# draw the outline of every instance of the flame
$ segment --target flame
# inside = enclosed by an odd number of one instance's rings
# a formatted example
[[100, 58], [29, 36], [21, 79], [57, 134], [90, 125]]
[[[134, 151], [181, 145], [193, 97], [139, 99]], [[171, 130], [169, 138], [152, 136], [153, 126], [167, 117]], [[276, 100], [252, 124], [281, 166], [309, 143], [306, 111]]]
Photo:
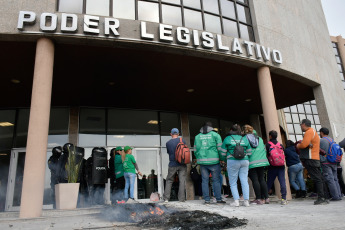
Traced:
[[150, 213], [153, 215], [160, 215], [164, 214], [164, 211], [158, 207], [153, 208], [155, 209], [151, 208], [150, 209]]

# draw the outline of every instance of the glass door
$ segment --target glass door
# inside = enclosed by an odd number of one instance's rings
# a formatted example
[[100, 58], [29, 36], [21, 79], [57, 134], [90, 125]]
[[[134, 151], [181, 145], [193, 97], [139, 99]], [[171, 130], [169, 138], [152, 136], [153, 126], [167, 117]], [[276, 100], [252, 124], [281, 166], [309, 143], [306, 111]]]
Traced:
[[135, 158], [141, 173], [143, 174], [143, 177], [137, 176], [137, 179], [135, 183], [134, 196], [137, 199], [150, 199], [150, 195], [154, 192], [159, 192], [161, 199], [163, 195], [163, 185], [162, 174], [161, 161], [160, 148], [134, 148], [133, 151], [133, 155]]
[[[20, 209], [22, 189], [24, 169], [25, 163], [26, 149], [16, 149], [12, 150], [11, 154], [10, 169], [9, 173], [5, 209], [7, 211], [19, 211]], [[52, 192], [50, 184], [50, 171], [47, 163], [46, 162], [45, 178], [44, 194], [43, 205], [43, 209], [52, 209], [54, 205], [52, 205], [54, 197], [52, 196]], [[52, 155], [51, 150], [47, 150], [47, 162], [51, 155]]]

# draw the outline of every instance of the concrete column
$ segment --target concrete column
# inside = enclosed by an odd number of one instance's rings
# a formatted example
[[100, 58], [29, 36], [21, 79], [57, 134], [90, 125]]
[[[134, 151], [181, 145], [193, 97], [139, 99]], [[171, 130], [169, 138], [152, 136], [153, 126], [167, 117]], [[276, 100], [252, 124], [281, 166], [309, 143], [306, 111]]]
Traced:
[[[278, 135], [278, 140], [281, 144], [282, 142], [278, 117], [274, 94], [271, 77], [269, 67], [262, 67], [258, 69], [258, 80], [261, 99], [264, 117], [266, 131], [267, 139], [269, 138], [268, 132], [272, 130], [277, 131]], [[287, 199], [291, 200], [291, 194], [290, 187], [288, 179], [287, 170], [286, 166], [286, 177], [285, 175], [286, 180], [287, 194]], [[275, 185], [275, 190], [278, 197], [280, 198], [280, 188], [278, 180], [276, 178]]]
[[37, 42], [32, 92], [30, 115], [26, 151], [24, 174], [21, 201], [20, 218], [29, 218], [40, 217], [42, 212], [43, 203], [44, 187], [45, 171], [47, 159], [47, 147], [48, 135], [50, 112], [53, 70], [54, 58], [54, 45], [52, 41], [46, 38], [40, 38]]
[[[190, 138], [189, 123], [188, 114], [186, 113], [182, 113], [181, 116], [181, 129], [183, 136], [183, 138], [186, 142], [187, 146], [191, 146]], [[190, 176], [191, 164], [187, 164], [186, 187], [186, 199], [189, 200], [194, 200], [194, 186], [193, 181], [192, 181]]]
[[78, 144], [78, 140], [79, 122], [79, 108], [77, 107], [72, 107], [70, 108], [69, 123], [69, 143], [71, 143], [75, 145], [76, 147]]

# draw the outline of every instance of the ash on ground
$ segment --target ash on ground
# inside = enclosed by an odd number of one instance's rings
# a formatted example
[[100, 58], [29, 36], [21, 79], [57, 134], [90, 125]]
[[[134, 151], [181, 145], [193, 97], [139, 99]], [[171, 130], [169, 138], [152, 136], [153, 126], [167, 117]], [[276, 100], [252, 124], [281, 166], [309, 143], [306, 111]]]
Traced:
[[135, 204], [125, 204], [110, 206], [102, 211], [101, 216], [112, 222], [121, 222], [136, 223], [137, 226], [141, 228], [154, 228], [170, 230], [216, 230], [234, 228], [246, 225], [247, 221], [246, 219], [230, 218], [217, 214], [203, 211], [195, 210], [184, 211], [167, 208], [166, 206], [152, 203], [137, 203]]

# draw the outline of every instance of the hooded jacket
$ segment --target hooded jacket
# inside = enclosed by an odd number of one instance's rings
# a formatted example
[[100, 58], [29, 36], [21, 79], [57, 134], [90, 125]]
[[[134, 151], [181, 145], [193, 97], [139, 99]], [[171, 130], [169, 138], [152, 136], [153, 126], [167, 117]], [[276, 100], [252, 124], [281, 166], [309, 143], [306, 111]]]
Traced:
[[[249, 160], [249, 155], [251, 155], [252, 151], [250, 144], [246, 136], [236, 135], [228, 135], [224, 140], [221, 149], [222, 152], [221, 159], [225, 161], [227, 157], [228, 160]], [[239, 144], [244, 147], [244, 151], [246, 151], [246, 156], [242, 159], [236, 159], [233, 155], [234, 150], [237, 143], [241, 143]]]
[[[252, 148], [252, 153], [249, 157], [249, 169], [254, 168], [260, 167], [264, 167], [270, 165], [268, 160], [267, 158], [267, 154], [265, 145], [262, 138], [258, 137], [259, 139], [259, 143], [257, 147], [256, 148]], [[255, 130], [253, 131], [255, 135], [257, 134]]]
[[194, 145], [195, 151], [195, 155], [197, 159], [197, 163], [201, 165], [206, 165], [219, 164], [221, 151], [220, 151], [222, 143], [222, 140], [220, 135], [214, 131], [213, 127], [207, 126], [205, 126], [200, 129], [200, 133], [195, 137]]

